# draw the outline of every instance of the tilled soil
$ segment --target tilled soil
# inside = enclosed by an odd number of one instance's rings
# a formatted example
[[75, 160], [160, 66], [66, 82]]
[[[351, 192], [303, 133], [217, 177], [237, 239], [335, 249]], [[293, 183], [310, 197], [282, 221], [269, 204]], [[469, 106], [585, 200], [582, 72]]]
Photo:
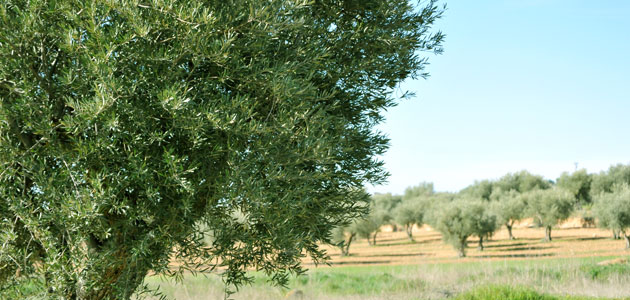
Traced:
[[[507, 231], [503, 228], [496, 233], [489, 241], [484, 241], [484, 251], [478, 249], [478, 238], [474, 237], [469, 239], [466, 258], [458, 258], [457, 253], [451, 245], [444, 243], [441, 239], [441, 234], [427, 226], [415, 229], [413, 234], [415, 242], [410, 241], [404, 231], [398, 232], [380, 232], [377, 236], [376, 245], [369, 245], [366, 239], [358, 239], [351, 244], [349, 256], [341, 257], [339, 249], [331, 246], [325, 246], [331, 257], [331, 266], [350, 265], [399, 265], [472, 261], [487, 260], [513, 260], [578, 257], [607, 256], [616, 256], [630, 254], [625, 248], [624, 240], [613, 240], [611, 231], [595, 228], [570, 227], [577, 222], [570, 221], [561, 226], [552, 230], [552, 242], [543, 241], [544, 229], [529, 227], [527, 223], [518, 228], [513, 229], [514, 240], [509, 240]], [[312, 264], [309, 260], [305, 260], [306, 265]]]

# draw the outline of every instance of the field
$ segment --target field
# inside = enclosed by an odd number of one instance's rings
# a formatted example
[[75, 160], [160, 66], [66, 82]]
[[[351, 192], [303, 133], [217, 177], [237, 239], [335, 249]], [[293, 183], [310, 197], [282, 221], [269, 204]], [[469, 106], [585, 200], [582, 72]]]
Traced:
[[[251, 286], [244, 287], [231, 298], [238, 299], [448, 299], [506, 299], [508, 295], [500, 296], [502, 292], [521, 293], [516, 299], [574, 299], [630, 299], [630, 263], [625, 259], [630, 253], [624, 250], [624, 241], [612, 240], [610, 232], [593, 228], [579, 228], [570, 222], [552, 231], [553, 242], [542, 242], [544, 230], [525, 226], [513, 230], [517, 240], [508, 240], [506, 230], [499, 231], [490, 241], [485, 243], [485, 251], [477, 250], [477, 240], [471, 239], [466, 258], [457, 258], [454, 249], [441, 241], [440, 234], [427, 227], [418, 228], [414, 233], [415, 242], [411, 242], [403, 232], [379, 232], [376, 245], [368, 245], [366, 240], [355, 241], [350, 248], [351, 256], [341, 257], [336, 247], [328, 247], [332, 265], [315, 267], [308, 261], [304, 263], [312, 269], [304, 276], [292, 279], [287, 289], [269, 286], [264, 276], [254, 273], [255, 281]], [[152, 287], [160, 286], [162, 291], [170, 298], [189, 300], [223, 299], [223, 285], [218, 277], [212, 276], [185, 277], [183, 284], [176, 284], [154, 277], [147, 279]], [[485, 293], [495, 295], [489, 298], [485, 296], [475, 297]], [[550, 297], [545, 298], [540, 293]]]

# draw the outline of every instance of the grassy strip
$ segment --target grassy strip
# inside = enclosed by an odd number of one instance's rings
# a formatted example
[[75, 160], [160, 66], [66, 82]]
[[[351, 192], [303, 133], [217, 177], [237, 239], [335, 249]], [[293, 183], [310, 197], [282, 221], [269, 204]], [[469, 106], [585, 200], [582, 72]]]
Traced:
[[[266, 276], [253, 272], [254, 280], [253, 285], [244, 287], [233, 297], [237, 299], [283, 299], [289, 290], [298, 291], [308, 296], [304, 299], [494, 299], [609, 299], [622, 296], [630, 295], [630, 288], [627, 284], [630, 280], [630, 264], [623, 264], [600, 266], [596, 263], [610, 258], [571, 258], [512, 261], [486, 261], [416, 265], [346, 266], [313, 269], [304, 276], [293, 278], [290, 283], [288, 289], [269, 287]], [[169, 298], [194, 300], [219, 299], [223, 290], [219, 277], [186, 277], [183, 285], [176, 285], [149, 278], [149, 282], [154, 286], [159, 285]], [[598, 296], [607, 298], [588, 298], [577, 296], [549, 296], [569, 294]]]
[[597, 298], [573, 296], [559, 296], [545, 295], [525, 287], [519, 287], [501, 286], [491, 285], [478, 288], [462, 294], [456, 297], [455, 300], [584, 300], [603, 299], [601, 298]]

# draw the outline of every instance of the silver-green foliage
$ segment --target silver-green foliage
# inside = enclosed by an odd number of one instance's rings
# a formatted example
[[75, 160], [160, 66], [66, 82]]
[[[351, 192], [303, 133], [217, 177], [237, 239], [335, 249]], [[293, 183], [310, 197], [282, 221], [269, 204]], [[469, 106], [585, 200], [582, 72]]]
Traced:
[[431, 225], [437, 230], [442, 233], [442, 237], [444, 241], [454, 246], [460, 257], [466, 256], [465, 250], [468, 238], [472, 236], [477, 236], [481, 238], [486, 238], [490, 236], [495, 232], [497, 227], [496, 218], [489, 209], [487, 202], [478, 199], [463, 197], [440, 206], [438, 211], [434, 211]]
[[612, 192], [615, 185], [630, 184], [630, 165], [617, 164], [617, 165], [610, 166], [608, 170], [592, 175], [591, 191], [591, 197], [596, 197], [602, 193], [608, 193]]
[[615, 186], [610, 193], [602, 193], [595, 197], [594, 204], [594, 210], [597, 217], [599, 226], [611, 229], [618, 232], [623, 235], [626, 241], [626, 248], [630, 248], [630, 186], [626, 184], [623, 185]]
[[426, 203], [427, 199], [418, 197], [410, 199], [403, 202], [395, 209], [394, 214], [396, 223], [404, 227], [409, 239], [413, 241], [412, 229], [414, 225], [419, 226], [423, 224], [424, 220], [424, 216], [426, 209], [427, 204]]
[[545, 228], [545, 240], [551, 241], [551, 231], [552, 227], [568, 218], [573, 211], [574, 208], [575, 198], [570, 192], [559, 188], [551, 188], [553, 189], [541, 190], [534, 190], [524, 194], [523, 196], [528, 206], [529, 215], [533, 217], [536, 222], [541, 226]]
[[587, 173], [586, 169], [581, 169], [570, 174], [566, 172], [562, 173], [560, 177], [557, 180], [557, 186], [566, 190], [572, 193], [578, 202], [582, 205], [586, 205], [591, 203], [591, 184], [593, 180], [593, 175]]
[[505, 191], [501, 189], [495, 189], [491, 196], [491, 209], [496, 216], [498, 224], [506, 226], [508, 231], [509, 239], [514, 239], [512, 232], [514, 224], [525, 217], [526, 204], [521, 194], [515, 190]]
[[[386, 175], [376, 156], [387, 148], [387, 138], [372, 129], [382, 120], [381, 111], [396, 104], [390, 92], [405, 78], [427, 76], [423, 71], [426, 60], [417, 53], [441, 51], [442, 33], [431, 33], [431, 26], [441, 13], [434, 0], [417, 7], [405, 0], [336, 1], [329, 0], [213, 1], [0, 0], [0, 241], [0, 291], [29, 278], [47, 287], [47, 298], [128, 299], [138, 290], [148, 272], [175, 276], [187, 269], [222, 267], [228, 284], [246, 283], [245, 270], [256, 267], [283, 284], [287, 271], [301, 272], [300, 262], [304, 252], [320, 262], [326, 255], [317, 245], [330, 240], [330, 229], [361, 213], [367, 195], [358, 189], [366, 183], [380, 183]], [[205, 248], [202, 228], [212, 233], [212, 244]], [[173, 271], [167, 266], [174, 257], [180, 267]]]

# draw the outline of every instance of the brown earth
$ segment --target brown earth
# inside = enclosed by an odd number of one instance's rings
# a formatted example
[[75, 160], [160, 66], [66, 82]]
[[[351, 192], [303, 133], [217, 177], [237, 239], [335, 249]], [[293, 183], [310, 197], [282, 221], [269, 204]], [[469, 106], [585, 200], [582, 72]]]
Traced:
[[[415, 228], [413, 234], [415, 242], [411, 242], [404, 232], [393, 232], [384, 227], [377, 236], [376, 245], [369, 245], [365, 239], [354, 240], [350, 248], [350, 256], [342, 257], [338, 248], [331, 246], [325, 246], [331, 257], [332, 266], [345, 265], [377, 265], [394, 264], [398, 265], [474, 261], [487, 260], [502, 260], [509, 259], [514, 260], [556, 258], [629, 255], [630, 251], [624, 249], [625, 245], [623, 240], [613, 240], [611, 231], [594, 228], [581, 228], [579, 220], [570, 220], [553, 229], [551, 242], [543, 242], [544, 229], [531, 227], [531, 220], [527, 220], [512, 231], [517, 240], [509, 240], [507, 232], [503, 227], [488, 241], [484, 242], [485, 249], [481, 251], [477, 249], [478, 239], [474, 237], [469, 239], [466, 258], [457, 258], [457, 253], [451, 245], [444, 243], [441, 239], [441, 234], [427, 226]], [[312, 264], [309, 260], [305, 260], [306, 265]]]

